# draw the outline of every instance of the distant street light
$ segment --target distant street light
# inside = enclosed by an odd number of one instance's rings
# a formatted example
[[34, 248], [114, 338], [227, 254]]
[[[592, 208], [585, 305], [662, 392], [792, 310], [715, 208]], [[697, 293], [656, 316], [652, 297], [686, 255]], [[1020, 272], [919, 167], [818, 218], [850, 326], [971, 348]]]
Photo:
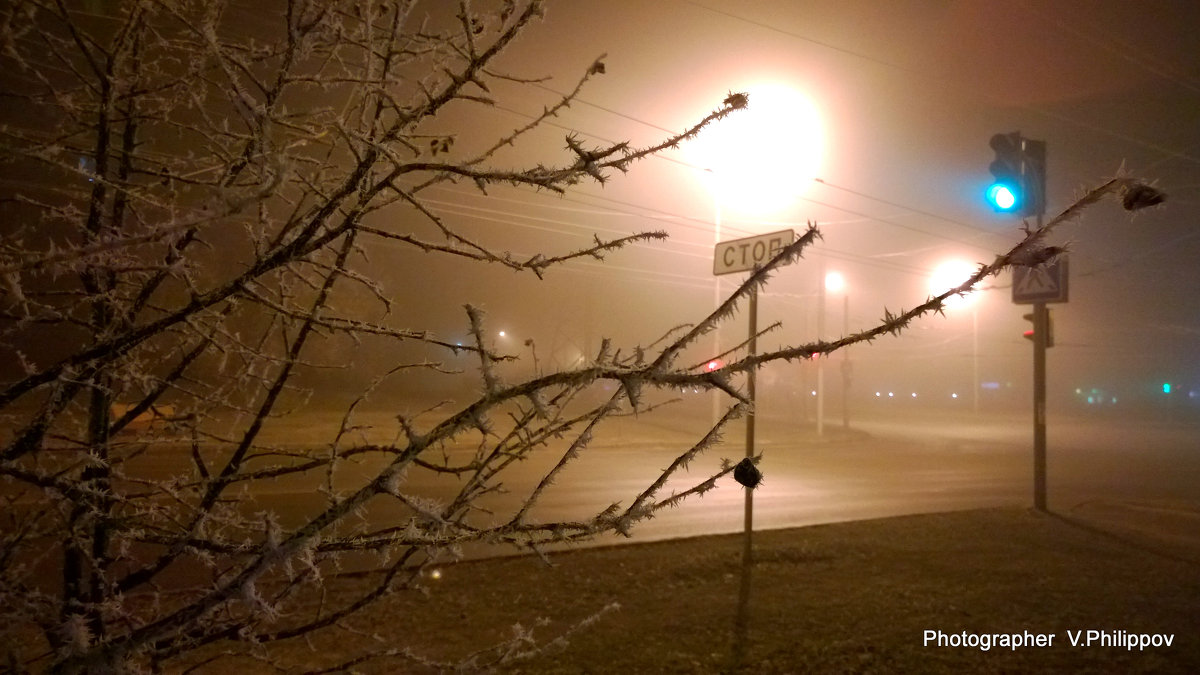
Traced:
[[[844, 277], [838, 272], [834, 271], [826, 274], [825, 279], [825, 289], [831, 293], [842, 293], [843, 301], [843, 336], [849, 333], [848, 320], [848, 309], [849, 297]], [[849, 428], [848, 407], [848, 393], [850, 382], [850, 366], [848, 358], [848, 348], [843, 348], [841, 352], [842, 394], [842, 414], [843, 428]], [[823, 434], [823, 360], [818, 360], [818, 389], [819, 393], [817, 403], [818, 411], [817, 428], [818, 434]], [[822, 298], [820, 312], [825, 312], [824, 299]], [[823, 320], [818, 323], [823, 324]]]
[[825, 281], [826, 290], [832, 293], [837, 293], [842, 291], [845, 286], [845, 279], [839, 272], [830, 272], [826, 274]]
[[[932, 273], [929, 282], [930, 293], [936, 295], [963, 284], [975, 271], [975, 266], [963, 260], [952, 260], [941, 263]], [[965, 295], [954, 295], [946, 299], [945, 304], [948, 308], [967, 306], [974, 301], [974, 293], [969, 293]]]

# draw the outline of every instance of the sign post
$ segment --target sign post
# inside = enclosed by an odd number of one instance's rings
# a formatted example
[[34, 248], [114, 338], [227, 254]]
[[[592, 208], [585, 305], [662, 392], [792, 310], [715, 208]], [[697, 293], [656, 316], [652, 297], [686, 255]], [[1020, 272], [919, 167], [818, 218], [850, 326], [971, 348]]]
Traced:
[[1034, 508], [1045, 512], [1047, 507], [1046, 490], [1046, 350], [1050, 343], [1050, 317], [1046, 304], [1050, 302], [1066, 302], [1068, 298], [1068, 265], [1065, 257], [1061, 257], [1053, 262], [1034, 267], [1014, 267], [1012, 299], [1015, 304], [1032, 304], [1033, 341], [1034, 439]]
[[[796, 239], [792, 229], [767, 234], [717, 243], [714, 252], [714, 276], [758, 269]], [[740, 665], [744, 659], [744, 651], [748, 641], [749, 619], [749, 603], [751, 587], [753, 512], [753, 492], [755, 484], [744, 485], [744, 529], [741, 580], [739, 590], [738, 608], [734, 631], [734, 665]], [[745, 456], [748, 460], [754, 456], [755, 432], [756, 370], [752, 368], [747, 375], [748, 394], [751, 404], [750, 410], [746, 417], [746, 443]], [[757, 316], [758, 294], [755, 287], [749, 297], [748, 356], [756, 356]]]

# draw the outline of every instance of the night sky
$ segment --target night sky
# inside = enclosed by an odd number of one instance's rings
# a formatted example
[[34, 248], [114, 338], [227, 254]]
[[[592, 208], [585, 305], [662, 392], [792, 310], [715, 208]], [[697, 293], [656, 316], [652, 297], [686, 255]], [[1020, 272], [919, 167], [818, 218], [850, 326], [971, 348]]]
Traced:
[[[703, 148], [720, 129], [598, 184], [585, 183], [563, 196], [495, 186], [484, 196], [468, 184], [436, 186], [422, 193], [425, 203], [463, 233], [514, 255], [560, 254], [638, 231], [665, 230], [671, 238], [551, 270], [546, 279], [382, 242], [361, 267], [404, 302], [385, 320], [401, 328], [426, 329], [452, 341], [467, 339], [466, 302], [485, 308], [498, 348], [526, 357], [517, 370], [533, 368], [529, 352], [536, 350], [540, 368], [569, 367], [594, 354], [604, 336], [625, 347], [651, 343], [673, 327], [701, 319], [714, 306], [713, 247], [717, 218], [723, 240], [820, 223], [825, 237], [817, 249], [773, 280], [760, 302], [760, 323], [784, 322], [760, 343], [763, 349], [818, 338], [817, 288], [825, 270], [843, 275], [849, 297], [827, 297], [823, 338], [873, 326], [883, 315], [926, 300], [932, 271], [945, 261], [988, 262], [1020, 239], [1020, 221], [985, 204], [991, 135], [1016, 131], [1047, 144], [1048, 214], [1054, 215], [1084, 191], [1123, 169], [1167, 192], [1167, 204], [1133, 215], [1108, 201], [1059, 231], [1051, 243], [1070, 248], [1070, 302], [1052, 307], [1056, 347], [1050, 353], [1050, 400], [1070, 401], [1095, 389], [1124, 402], [1161, 402], [1161, 384], [1170, 381], [1175, 401], [1200, 411], [1200, 298], [1195, 260], [1200, 252], [1200, 6], [1193, 2], [828, 2], [583, 0], [551, 3], [546, 16], [503, 54], [497, 68], [535, 84], [493, 83], [494, 110], [462, 101], [425, 132], [454, 134], [463, 157], [527, 122], [566, 93], [603, 53], [605, 68], [572, 106], [495, 163], [499, 169], [569, 161], [563, 138], [570, 133], [595, 146], [621, 141], [649, 146], [701, 119], [731, 92], [750, 91], [750, 114], [769, 111], [770, 98], [754, 94], [765, 85], [789, 88], [811, 106], [794, 124], [798, 133], [814, 115], [821, 129], [816, 144], [795, 147], [789, 128], [744, 142], [749, 155], [797, 192], [779, 208], [718, 198], [711, 189], [714, 162]], [[1012, 304], [1007, 273], [976, 295], [973, 304], [918, 322], [906, 335], [852, 350], [855, 393], [895, 390], [938, 402], [971, 388], [977, 353], [980, 383], [1012, 405], [1028, 405], [1030, 344], [1021, 337], [1028, 307]], [[348, 386], [403, 359], [447, 356], [374, 350], [369, 340], [342, 377]], [[440, 236], [430, 223], [398, 206], [376, 216], [374, 224], [432, 239]], [[768, 367], [762, 378], [797, 392], [808, 391], [812, 364]], [[231, 8], [228, 20], [240, 31], [271, 30], [279, 18], [250, 5]], [[746, 327], [739, 317], [722, 332], [723, 347], [742, 341]], [[740, 275], [720, 281], [726, 294]]]
[[[867, 327], [888, 309], [908, 308], [926, 299], [931, 271], [946, 259], [986, 262], [1019, 239], [1019, 219], [992, 211], [984, 201], [993, 133], [1015, 131], [1048, 144], [1048, 216], [1123, 168], [1167, 192], [1167, 205], [1131, 216], [1112, 201], [1099, 205], [1053, 238], [1070, 249], [1070, 302], [1052, 307], [1056, 345], [1050, 353], [1051, 399], [1097, 388], [1128, 401], [1150, 398], [1169, 380], [1177, 394], [1200, 393], [1200, 305], [1196, 217], [1200, 200], [1200, 7], [1191, 2], [740, 2], [560, 2], [503, 60], [514, 74], [554, 78], [505, 98], [493, 119], [471, 117], [471, 130], [513, 128], [570, 88], [598, 55], [605, 54], [606, 71], [557, 122], [511, 161], [554, 159], [568, 131], [597, 143], [624, 140], [647, 145], [700, 118], [732, 91], [750, 90], [763, 84], [788, 86], [810, 99], [824, 130], [816, 177], [796, 177], [800, 197], [766, 215], [733, 203], [720, 204], [723, 240], [818, 222], [826, 233], [821, 249], [778, 277], [762, 300], [763, 321], [784, 320], [783, 330], [766, 339], [766, 345], [812, 339], [816, 325], [816, 292], [822, 266], [847, 278], [850, 330]], [[604, 336], [644, 344], [675, 324], [695, 320], [713, 304], [711, 257], [718, 203], [709, 189], [703, 155], [688, 147], [636, 166], [604, 186], [584, 185], [565, 198], [495, 190], [489, 200], [465, 186], [429, 192], [459, 226], [522, 253], [582, 246], [592, 236], [664, 228], [672, 239], [559, 270], [542, 283], [495, 269], [464, 278], [426, 257], [446, 282], [438, 286], [455, 297], [480, 302], [517, 347], [533, 337], [542, 357], [566, 363]], [[855, 377], [861, 392], [887, 387], [939, 397], [970, 384], [972, 310], [977, 317], [981, 380], [1018, 393], [1028, 389], [1030, 344], [1021, 338], [1027, 307], [1012, 304], [1007, 273], [968, 308], [923, 321], [904, 337], [855, 351]], [[843, 300], [828, 298], [825, 338], [841, 333]], [[752, 153], [776, 147], [787, 153], [785, 139], [751, 142]], [[448, 332], [462, 319], [451, 310], [436, 328]], [[783, 165], [803, 166], [812, 158], [785, 156]], [[788, 381], [796, 375], [786, 367], [774, 376]]]

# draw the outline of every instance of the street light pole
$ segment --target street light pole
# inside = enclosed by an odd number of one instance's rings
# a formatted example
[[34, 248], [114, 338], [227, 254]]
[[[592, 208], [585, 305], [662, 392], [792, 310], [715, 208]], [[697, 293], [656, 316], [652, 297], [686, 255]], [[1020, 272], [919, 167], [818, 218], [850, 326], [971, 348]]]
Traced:
[[1048, 312], [1045, 302], [1035, 302], [1033, 306], [1034, 353], [1033, 364], [1034, 393], [1034, 507], [1040, 511], [1045, 511], [1047, 507], [1046, 500], [1046, 352], [1048, 333]]
[[[848, 348], [843, 348], [841, 368], [842, 376], [842, 397], [843, 429], [849, 429], [849, 416], [848, 411], [850, 376], [850, 364], [848, 354]], [[848, 313], [849, 309], [849, 296], [845, 289], [843, 289], [843, 335], [849, 335]]]
[[980, 412], [979, 399], [979, 392], [981, 387], [979, 369], [978, 309], [978, 305], [973, 303], [972, 310], [972, 345], [973, 379], [973, 411], [977, 416]]
[[[819, 437], [823, 434], [824, 400], [824, 355], [818, 354], [816, 358], [817, 362], [816, 407], [816, 432]], [[826, 288], [827, 281], [824, 260], [822, 260], [818, 286], [818, 303], [816, 337], [819, 342], [824, 336]]]
[[[1049, 344], [1049, 312], [1044, 301], [1033, 302], [1033, 318], [1034, 334], [1033, 338], [1034, 420], [1034, 505], [1036, 510], [1043, 511], [1047, 509], [1046, 493], [1047, 489], [1046, 444], [1046, 350]], [[1039, 204], [1036, 223], [1039, 232], [1043, 226], [1044, 201]]]

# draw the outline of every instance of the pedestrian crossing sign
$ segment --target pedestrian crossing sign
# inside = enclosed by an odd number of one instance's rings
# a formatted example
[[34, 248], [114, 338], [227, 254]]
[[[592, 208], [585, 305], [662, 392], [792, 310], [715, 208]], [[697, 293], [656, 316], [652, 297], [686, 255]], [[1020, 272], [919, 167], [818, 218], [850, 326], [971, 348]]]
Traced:
[[1068, 266], [1066, 256], [1059, 256], [1054, 262], [1033, 266], [1016, 266], [1012, 268], [1013, 272], [1012, 301], [1017, 304], [1068, 302]]

